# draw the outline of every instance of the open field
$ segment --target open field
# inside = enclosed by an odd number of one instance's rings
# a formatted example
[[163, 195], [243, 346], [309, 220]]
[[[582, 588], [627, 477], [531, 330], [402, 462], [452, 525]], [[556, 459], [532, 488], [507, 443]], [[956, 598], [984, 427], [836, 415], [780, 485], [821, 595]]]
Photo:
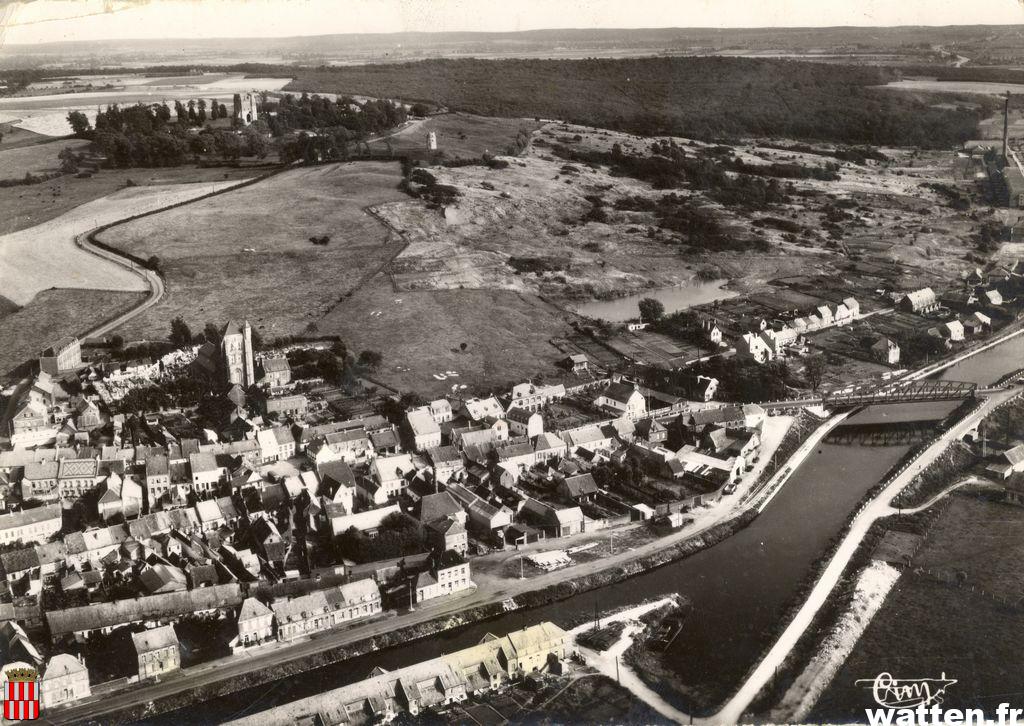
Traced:
[[116, 263], [85, 252], [75, 244], [75, 236], [107, 223], [196, 197], [233, 182], [166, 185], [158, 187], [131, 187], [79, 206], [56, 218], [30, 228], [0, 236], [0, 294], [20, 305], [25, 305], [40, 291], [56, 287], [135, 291], [146, 291], [149, 286], [137, 275]]
[[[486, 154], [504, 154], [521, 130], [530, 133], [541, 125], [533, 120], [477, 116], [463, 113], [451, 113], [428, 117], [423, 122], [387, 137], [395, 154], [405, 154], [433, 156], [427, 149], [428, 134], [432, 131], [437, 135], [439, 158], [447, 159], [468, 158], [478, 158]], [[384, 139], [370, 142], [371, 149], [379, 153], [387, 150]]]
[[[125, 170], [105, 170], [86, 178], [77, 178], [72, 175], [66, 175], [35, 185], [0, 188], [0, 235], [29, 228], [55, 218], [79, 206], [113, 194], [125, 188], [129, 180], [140, 187], [190, 183], [206, 184], [250, 178], [261, 172], [248, 167], [232, 168], [200, 168], [187, 166], [175, 168], [137, 169]], [[70, 142], [63, 141], [40, 145], [39, 149], [48, 147], [54, 160], [59, 149]], [[7, 152], [1, 151], [0, 158], [2, 163]], [[206, 192], [214, 187], [207, 186]]]
[[[568, 315], [530, 295], [498, 290], [454, 290], [394, 292], [384, 276], [378, 276], [366, 287], [342, 303], [316, 325], [319, 334], [339, 334], [352, 350], [371, 349], [384, 353], [384, 364], [374, 377], [395, 388], [433, 395], [449, 392], [454, 384], [480, 392], [496, 391], [540, 374], [559, 373], [553, 364], [562, 356], [548, 339], [566, 333]], [[468, 345], [465, 353], [459, 348], [464, 341]], [[434, 378], [435, 373], [446, 377], [442, 381]], [[455, 371], [459, 376], [448, 376], [446, 371]]]
[[[660, 225], [656, 212], [641, 207], [659, 203], [667, 193], [645, 182], [617, 173], [606, 164], [567, 162], [548, 151], [557, 144], [579, 155], [611, 153], [616, 144], [627, 154], [649, 157], [654, 139], [573, 125], [549, 124], [539, 131], [525, 157], [508, 159], [508, 168], [496, 169], [481, 165], [429, 170], [438, 183], [456, 188], [458, 197], [441, 208], [413, 198], [383, 209], [386, 218], [406, 235], [411, 244], [393, 264], [394, 281], [402, 290], [489, 287], [535, 292], [566, 302], [607, 297], [682, 284], [700, 271], [721, 273], [735, 290], [781, 294], [778, 287], [767, 287], [772, 280], [799, 276], [808, 280], [807, 291], [792, 307], [806, 306], [833, 287], [846, 289], [867, 303], [860, 272], [836, 273], [849, 265], [848, 254], [858, 253], [885, 264], [898, 260], [909, 269], [905, 280], [894, 274], [889, 283], [913, 287], [924, 274], [935, 280], [952, 279], [971, 264], [964, 259], [979, 221], [949, 206], [928, 184], [952, 182], [957, 158], [950, 152], [914, 152], [886, 148], [887, 163], [838, 163], [838, 180], [786, 179], [789, 201], [763, 208], [721, 204], [708, 191], [681, 184], [671, 191], [708, 209], [732, 239], [762, 240], [746, 249], [710, 249]], [[754, 141], [731, 145], [731, 152], [746, 165], [794, 164], [813, 169], [835, 161], [829, 148], [790, 150]], [[706, 147], [678, 137], [674, 142], [688, 153], [705, 153]], [[596, 202], [602, 204], [600, 215], [593, 212]]]
[[996, 603], [988, 593], [1016, 602], [1024, 593], [1019, 563], [1024, 550], [1024, 510], [1004, 504], [958, 495], [931, 528], [910, 567], [930, 568], [931, 573], [906, 571], [807, 720], [817, 722], [864, 718], [863, 708], [873, 705], [869, 692], [853, 683], [858, 678], [872, 678], [880, 672], [890, 672], [896, 677], [938, 677], [942, 673], [959, 681], [947, 690], [942, 708], [983, 707], [992, 718], [996, 706], [1019, 688], [1018, 654], [1024, 645], [1024, 631], [1020, 627], [1021, 609]]
[[[221, 322], [234, 317], [249, 318], [265, 339], [305, 332], [366, 277], [374, 273], [401, 248], [401, 241], [363, 208], [404, 197], [397, 188], [400, 177], [399, 163], [365, 162], [295, 169], [239, 190], [111, 228], [102, 234], [102, 241], [142, 257], [159, 256], [168, 291], [161, 302], [130, 323], [122, 333], [128, 337], [162, 338], [166, 336], [170, 320], [181, 314], [195, 330], [208, 321]], [[330, 236], [328, 245], [312, 245], [310, 236]]]
[[36, 356], [42, 348], [64, 336], [78, 334], [133, 307], [144, 298], [145, 293], [71, 289], [52, 289], [39, 292], [31, 302], [19, 310], [0, 316], [0, 340], [4, 341], [0, 349], [0, 375], [5, 375], [28, 359]]
[[63, 148], [70, 148], [75, 151], [80, 151], [90, 143], [84, 140], [72, 139], [8, 148], [5, 135], [5, 143], [0, 148], [0, 181], [24, 178], [27, 173], [36, 174], [55, 172], [59, 171], [60, 165], [58, 154]]

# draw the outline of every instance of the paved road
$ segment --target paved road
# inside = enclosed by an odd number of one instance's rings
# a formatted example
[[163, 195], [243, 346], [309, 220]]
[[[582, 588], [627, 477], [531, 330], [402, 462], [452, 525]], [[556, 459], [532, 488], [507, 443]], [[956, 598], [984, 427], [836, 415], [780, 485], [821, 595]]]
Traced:
[[81, 339], [101, 337], [141, 314], [158, 303], [165, 293], [165, 287], [162, 279], [156, 272], [139, 266], [128, 259], [92, 244], [89, 240], [89, 236], [97, 230], [93, 230], [76, 236], [75, 242], [81, 249], [127, 268], [142, 278], [147, 284], [150, 290], [148, 297], [138, 305], [110, 321], [101, 324], [81, 334]]
[[745, 711], [757, 695], [772, 677], [776, 669], [782, 665], [798, 641], [810, 626], [815, 616], [825, 603], [869, 529], [877, 520], [898, 513], [890, 503], [911, 481], [942, 454], [950, 444], [963, 436], [982, 418], [1000, 404], [1020, 394], [1022, 389], [1015, 387], [988, 398], [975, 412], [958, 422], [940, 437], [906, 469], [892, 480], [855, 518], [848, 532], [794, 618], [734, 696], [719, 712], [704, 720], [705, 724], [740, 723]]

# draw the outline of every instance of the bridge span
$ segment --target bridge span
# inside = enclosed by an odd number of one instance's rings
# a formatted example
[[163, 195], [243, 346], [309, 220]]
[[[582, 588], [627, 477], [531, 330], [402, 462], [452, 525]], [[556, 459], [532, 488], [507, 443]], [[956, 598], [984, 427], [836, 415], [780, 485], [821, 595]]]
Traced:
[[905, 380], [874, 387], [865, 387], [801, 398], [770, 402], [760, 404], [765, 410], [787, 410], [817, 406], [821, 406], [832, 410], [843, 410], [864, 406], [926, 402], [966, 400], [991, 393], [1002, 388], [979, 388], [978, 384], [969, 382], [924, 379], [926, 380]]

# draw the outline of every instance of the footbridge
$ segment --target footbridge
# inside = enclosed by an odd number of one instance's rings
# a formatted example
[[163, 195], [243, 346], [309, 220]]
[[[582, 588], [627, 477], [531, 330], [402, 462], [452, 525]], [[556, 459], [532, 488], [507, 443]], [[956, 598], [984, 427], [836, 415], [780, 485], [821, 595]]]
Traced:
[[761, 406], [767, 410], [787, 410], [818, 406], [834, 410], [842, 410], [864, 406], [965, 400], [974, 398], [1002, 388], [991, 389], [981, 388], [976, 383], [956, 381], [926, 379], [901, 381], [881, 385], [842, 390], [809, 397], [762, 403]]

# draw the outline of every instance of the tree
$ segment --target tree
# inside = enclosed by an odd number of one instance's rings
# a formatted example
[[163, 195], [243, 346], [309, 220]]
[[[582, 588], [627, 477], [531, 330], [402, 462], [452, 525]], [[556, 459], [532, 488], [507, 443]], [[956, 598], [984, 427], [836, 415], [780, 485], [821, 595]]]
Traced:
[[639, 301], [638, 305], [641, 319], [643, 322], [652, 323], [656, 322], [661, 319], [665, 311], [664, 306], [659, 300], [652, 298], [644, 298]]
[[807, 358], [805, 362], [804, 374], [808, 384], [812, 387], [812, 391], [816, 392], [822, 381], [826, 366], [825, 358], [820, 353]]
[[58, 157], [61, 161], [60, 168], [63, 173], [77, 173], [79, 169], [77, 156], [72, 148], [66, 147], [59, 152]]
[[430, 113], [430, 108], [426, 103], [418, 102], [412, 105], [410, 109], [411, 116], [424, 117]]
[[110, 339], [110, 347], [116, 350], [121, 350], [124, 346], [124, 341], [123, 336], [114, 334]]
[[155, 255], [151, 255], [146, 262], [146, 266], [150, 269], [159, 273], [160, 269], [161, 261], [159, 257]]
[[465, 352], [468, 346], [468, 342], [462, 342], [460, 345], [460, 351]]
[[359, 355], [358, 360], [359, 364], [364, 367], [371, 370], [376, 370], [382, 364], [383, 358], [382, 354], [380, 352], [371, 350], [363, 350]]
[[88, 118], [83, 112], [75, 110], [68, 114], [67, 119], [74, 135], [80, 138], [87, 138], [91, 133], [92, 129]]
[[196, 117], [199, 124], [205, 123], [207, 119], [206, 102], [203, 98], [198, 101], [198, 109]]
[[189, 327], [182, 317], [178, 316], [171, 321], [171, 332], [169, 338], [170, 342], [177, 348], [185, 347], [191, 344], [192, 340], [192, 334]]
[[206, 341], [219, 346], [221, 339], [220, 330], [218, 326], [211, 322], [207, 322], [204, 327], [203, 331], [203, 335]]

